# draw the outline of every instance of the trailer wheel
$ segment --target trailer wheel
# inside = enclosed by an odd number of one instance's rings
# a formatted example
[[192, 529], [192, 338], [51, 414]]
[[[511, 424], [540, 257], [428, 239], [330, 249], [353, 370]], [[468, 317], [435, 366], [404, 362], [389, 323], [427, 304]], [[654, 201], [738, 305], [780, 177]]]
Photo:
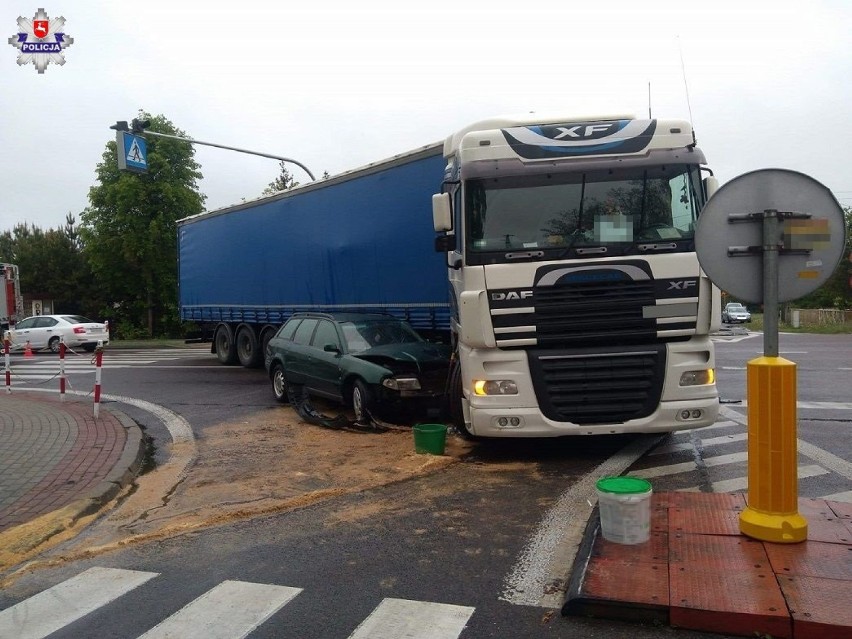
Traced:
[[273, 393], [277, 401], [281, 403], [289, 403], [287, 384], [284, 368], [280, 363], [276, 363], [273, 367], [271, 376]]
[[236, 336], [236, 350], [239, 361], [242, 366], [248, 368], [258, 368], [262, 360], [262, 353], [259, 347], [258, 340], [252, 328], [246, 325], [243, 325], [238, 328]]
[[220, 362], [225, 365], [234, 365], [238, 361], [236, 345], [234, 340], [232, 328], [226, 324], [220, 324], [216, 330], [214, 338], [214, 344], [217, 357]]
[[272, 325], [266, 325], [261, 332], [260, 342], [260, 346], [261, 358], [265, 358], [267, 347], [269, 342], [276, 333], [278, 328]]
[[462, 406], [462, 400], [463, 396], [460, 364], [456, 361], [452, 366], [449, 376], [449, 386], [447, 395], [448, 401], [447, 413], [450, 421], [462, 438], [471, 441], [475, 441], [481, 438], [472, 434], [467, 428], [464, 417], [464, 412]]

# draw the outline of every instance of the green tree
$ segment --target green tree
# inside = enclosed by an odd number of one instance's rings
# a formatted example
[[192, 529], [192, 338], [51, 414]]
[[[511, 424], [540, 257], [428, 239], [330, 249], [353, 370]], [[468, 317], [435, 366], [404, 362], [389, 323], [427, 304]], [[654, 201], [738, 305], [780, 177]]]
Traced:
[[25, 295], [38, 299], [49, 299], [55, 302], [54, 312], [87, 314], [96, 310], [90, 274], [86, 265], [77, 236], [74, 216], [69, 213], [66, 218], [66, 226], [45, 231], [31, 224], [18, 224], [10, 231], [4, 232], [0, 238], [0, 244], [3, 248], [3, 261], [15, 263], [19, 266], [21, 290]]
[[288, 190], [300, 184], [289, 171], [284, 161], [279, 162], [280, 171], [279, 175], [263, 190], [262, 195], [271, 195], [279, 192]]
[[[201, 177], [193, 146], [187, 142], [151, 136], [146, 137], [148, 172], [140, 174], [121, 172], [117, 166], [115, 141], [109, 141], [96, 171], [99, 184], [89, 190], [90, 205], [82, 214], [80, 233], [85, 255], [104, 297], [103, 317], [113, 319], [120, 335], [128, 337], [144, 334], [152, 336], [179, 335], [180, 325], [177, 303], [177, 219], [201, 213], [205, 198], [198, 190], [198, 181]], [[150, 120], [149, 131], [184, 137], [188, 137], [162, 115], [153, 116], [140, 110], [139, 119]]]

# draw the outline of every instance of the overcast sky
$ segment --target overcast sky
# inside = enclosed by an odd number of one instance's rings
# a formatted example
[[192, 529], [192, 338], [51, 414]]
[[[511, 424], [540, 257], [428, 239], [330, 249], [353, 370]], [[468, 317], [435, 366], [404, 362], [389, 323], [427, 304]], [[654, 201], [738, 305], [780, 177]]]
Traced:
[[[654, 117], [691, 119], [708, 162], [722, 183], [752, 169], [779, 167], [806, 172], [830, 188], [843, 205], [852, 205], [852, 45], [852, 2], [753, 2], [613, 2], [436, 0], [413, 2], [360, 0], [303, 2], [87, 1], [14, 0], [0, 10], [0, 232], [26, 221], [46, 229], [63, 225], [69, 211], [79, 218], [107, 142], [115, 137], [109, 126], [119, 120], [131, 120], [139, 109], [164, 116], [196, 139], [295, 158], [317, 174], [341, 172], [440, 140], [465, 125], [490, 116], [534, 111], [585, 115], [629, 112], [647, 118], [649, 82]], [[278, 173], [276, 161], [197, 145], [208, 211], [257, 196]], [[31, 20], [40, 6], [51, 18], [65, 17], [65, 33], [74, 39], [61, 66], [52, 64], [40, 75], [32, 64], [17, 66], [18, 50], [6, 42], [18, 32], [17, 16]], [[298, 181], [309, 179], [298, 167], [290, 166]]]

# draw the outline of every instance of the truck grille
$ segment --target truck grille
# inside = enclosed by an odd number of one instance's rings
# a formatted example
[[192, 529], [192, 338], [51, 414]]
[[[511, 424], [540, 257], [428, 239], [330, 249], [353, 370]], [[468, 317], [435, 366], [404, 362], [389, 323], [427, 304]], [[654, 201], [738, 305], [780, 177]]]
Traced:
[[688, 339], [696, 332], [698, 305], [698, 278], [694, 276], [672, 280], [668, 278], [655, 279], [647, 263], [639, 259], [601, 264], [549, 265], [537, 269], [532, 289], [489, 289], [489, 301], [497, 348], [520, 348], [535, 347], [550, 348], [583, 347], [589, 345], [637, 345], [663, 340]]
[[620, 349], [615, 353], [583, 352], [567, 354], [563, 351], [531, 350], [528, 354], [533, 383], [539, 404], [545, 416], [556, 421], [580, 424], [617, 423], [648, 416], [655, 410], [661, 396], [665, 366], [665, 346], [645, 346], [629, 349]]
[[626, 340], [640, 339], [646, 341], [656, 337], [656, 322], [652, 319], [643, 318], [643, 307], [655, 304], [653, 280], [574, 284], [567, 286], [538, 287], [535, 291], [536, 335], [540, 346], [547, 347], [570, 343], [606, 340], [616, 340], [622, 343]]

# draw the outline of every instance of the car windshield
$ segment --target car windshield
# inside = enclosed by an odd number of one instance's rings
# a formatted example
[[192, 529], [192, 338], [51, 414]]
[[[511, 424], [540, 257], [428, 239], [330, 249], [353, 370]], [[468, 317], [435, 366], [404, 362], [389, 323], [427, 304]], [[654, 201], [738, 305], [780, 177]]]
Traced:
[[728, 306], [728, 310], [731, 311], [744, 311], [746, 310], [744, 306], [740, 304], [729, 304]]
[[348, 352], [353, 353], [358, 353], [379, 345], [419, 342], [424, 341], [406, 322], [390, 320], [362, 320], [364, 321], [345, 322], [341, 324]]
[[467, 251], [473, 257], [490, 252], [555, 250], [560, 253], [585, 248], [607, 246], [609, 251], [624, 254], [639, 253], [648, 248], [638, 246], [642, 242], [664, 243], [669, 251], [693, 251], [691, 242], [698, 213], [703, 204], [698, 167], [689, 165], [668, 165], [629, 169], [529, 176], [514, 176], [471, 180], [466, 183]]

